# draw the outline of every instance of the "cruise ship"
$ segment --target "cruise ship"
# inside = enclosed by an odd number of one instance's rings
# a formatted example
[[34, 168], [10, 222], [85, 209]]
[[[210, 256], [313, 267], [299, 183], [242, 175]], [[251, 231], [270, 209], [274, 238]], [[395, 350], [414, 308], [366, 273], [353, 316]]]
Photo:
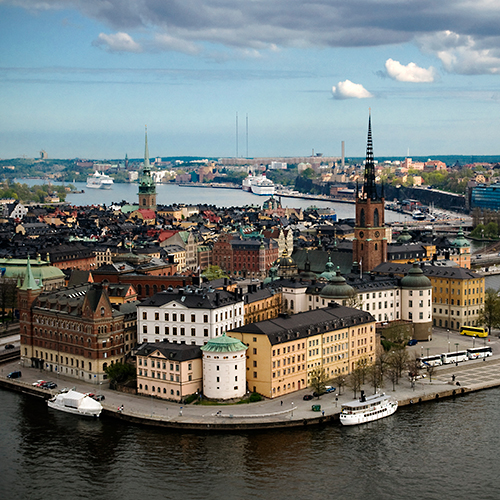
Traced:
[[249, 176], [242, 181], [242, 189], [253, 193], [258, 195], [269, 196], [275, 194], [275, 184], [269, 179], [264, 174], [255, 176], [249, 173]]
[[96, 171], [92, 176], [87, 177], [87, 187], [97, 189], [111, 189], [114, 182], [111, 177], [103, 173]]

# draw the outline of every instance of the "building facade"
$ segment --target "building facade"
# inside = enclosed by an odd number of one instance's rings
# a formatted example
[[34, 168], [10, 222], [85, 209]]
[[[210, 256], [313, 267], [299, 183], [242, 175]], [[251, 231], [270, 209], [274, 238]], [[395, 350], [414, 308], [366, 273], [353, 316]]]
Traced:
[[165, 341], [184, 344], [200, 346], [232, 329], [244, 325], [244, 301], [241, 292], [232, 292], [221, 290], [215, 290], [210, 287], [195, 287], [188, 286], [175, 289], [168, 289], [142, 301], [137, 308], [138, 320], [138, 335], [141, 343], [151, 343]]

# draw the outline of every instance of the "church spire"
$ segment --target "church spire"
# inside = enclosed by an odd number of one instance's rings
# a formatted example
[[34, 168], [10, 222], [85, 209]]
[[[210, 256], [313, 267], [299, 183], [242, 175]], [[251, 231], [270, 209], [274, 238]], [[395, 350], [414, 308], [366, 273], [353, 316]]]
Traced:
[[41, 287], [37, 284], [33, 275], [30, 262], [30, 257], [28, 253], [27, 258], [27, 263], [25, 275], [22, 286], [19, 288], [22, 290], [39, 290]]
[[148, 170], [150, 169], [149, 158], [148, 141], [147, 136], [147, 124], [145, 127], [145, 144], [144, 163], [144, 170]]
[[375, 167], [373, 153], [372, 135], [371, 126], [371, 110], [370, 108], [368, 127], [368, 132], [367, 145], [365, 165], [364, 176], [364, 186], [363, 195], [366, 199], [377, 200], [379, 199], [375, 182]]

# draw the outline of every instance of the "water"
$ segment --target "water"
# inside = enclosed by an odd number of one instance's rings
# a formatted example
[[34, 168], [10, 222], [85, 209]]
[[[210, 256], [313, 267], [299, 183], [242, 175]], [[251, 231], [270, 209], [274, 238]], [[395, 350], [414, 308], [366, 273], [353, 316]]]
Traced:
[[[255, 205], [262, 206], [263, 202], [269, 198], [265, 196], [260, 196], [238, 189], [199, 188], [195, 187], [180, 187], [174, 184], [159, 184], [156, 186], [157, 192], [157, 204], [162, 205], [168, 205], [176, 203], [184, 203], [190, 205], [207, 204], [219, 207], [240, 207], [248, 205]], [[114, 183], [112, 190], [100, 190], [87, 188], [85, 183], [77, 182], [72, 184], [80, 191], [84, 189], [84, 193], [67, 195], [66, 200], [70, 204], [80, 206], [118, 203], [123, 200], [131, 204], [138, 203], [138, 185], [127, 183]], [[355, 204], [337, 203], [326, 201], [285, 197], [281, 197], [283, 207], [304, 209], [314, 205], [321, 208], [328, 207], [334, 208], [339, 219], [355, 218]], [[386, 210], [386, 218], [387, 222], [409, 220], [409, 217], [402, 214]], [[26, 183], [30, 186], [45, 183], [39, 179], [16, 179], [16, 182]]]
[[353, 499], [408, 499], [412, 498], [468, 500], [474, 498], [499, 499], [497, 481], [500, 435], [497, 429], [500, 389], [492, 389], [452, 400], [402, 408], [392, 417], [358, 427], [347, 428], [336, 426], [256, 433], [228, 433], [214, 434], [190, 433], [132, 426], [106, 419], [84, 420], [72, 415], [50, 411], [41, 399], [0, 390], [0, 436], [2, 447], [0, 458], [0, 499], [7, 500], [118, 499], [123, 500], [218, 499], [222, 498], [259, 500], [348, 498]]

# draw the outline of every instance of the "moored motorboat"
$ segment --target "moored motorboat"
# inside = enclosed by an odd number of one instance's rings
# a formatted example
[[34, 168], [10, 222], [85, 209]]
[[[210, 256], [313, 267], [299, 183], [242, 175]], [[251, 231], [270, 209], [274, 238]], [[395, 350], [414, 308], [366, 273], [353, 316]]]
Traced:
[[362, 391], [360, 399], [342, 404], [340, 416], [340, 422], [344, 425], [356, 425], [373, 421], [392, 415], [397, 410], [398, 402], [394, 400], [389, 396], [383, 393], [370, 396], [365, 396], [364, 391]]
[[48, 406], [51, 408], [66, 412], [84, 416], [99, 417], [102, 410], [102, 406], [99, 402], [87, 395], [70, 389], [69, 391], [58, 394], [47, 401]]

